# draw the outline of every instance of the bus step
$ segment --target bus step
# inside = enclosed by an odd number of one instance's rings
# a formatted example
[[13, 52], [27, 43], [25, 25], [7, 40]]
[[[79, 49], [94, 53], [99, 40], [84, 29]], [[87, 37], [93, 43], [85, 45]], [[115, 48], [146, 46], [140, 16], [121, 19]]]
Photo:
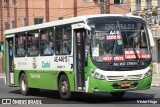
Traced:
[[85, 92], [85, 90], [74, 90], [77, 92]]
[[[78, 87], [78, 90], [82, 90], [82, 87]], [[85, 90], [85, 87], [83, 87], [83, 90]]]

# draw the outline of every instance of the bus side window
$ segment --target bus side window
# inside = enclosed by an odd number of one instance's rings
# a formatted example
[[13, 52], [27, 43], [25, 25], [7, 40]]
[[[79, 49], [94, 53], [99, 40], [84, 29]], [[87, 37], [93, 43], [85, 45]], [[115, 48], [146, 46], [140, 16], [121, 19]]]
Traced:
[[142, 48], [146, 48], [147, 46], [147, 42], [145, 32], [142, 32], [141, 35], [141, 46]]
[[46, 29], [42, 29], [40, 33], [40, 51], [41, 55], [53, 55], [54, 53], [54, 47], [55, 49], [54, 42], [54, 29], [53, 28], [50, 28]]
[[147, 45], [147, 41], [146, 36], [144, 31], [142, 32], [141, 33], [140, 39], [141, 37], [140, 46], [140, 52], [143, 54], [148, 53]]
[[71, 26], [70, 25], [66, 25], [58, 28], [57, 26], [56, 31], [56, 49], [58, 52], [58, 54], [68, 54], [68, 56], [71, 52]]
[[18, 57], [20, 57], [25, 56], [26, 52], [26, 44], [25, 46], [26, 42], [25, 38], [26, 40], [25, 35], [25, 34], [20, 34], [16, 35], [15, 41], [16, 39], [15, 53], [17, 54], [14, 54]]
[[29, 32], [27, 34], [27, 39], [28, 37], [27, 42], [27, 51], [29, 56], [38, 56], [39, 52], [39, 31], [37, 30]]

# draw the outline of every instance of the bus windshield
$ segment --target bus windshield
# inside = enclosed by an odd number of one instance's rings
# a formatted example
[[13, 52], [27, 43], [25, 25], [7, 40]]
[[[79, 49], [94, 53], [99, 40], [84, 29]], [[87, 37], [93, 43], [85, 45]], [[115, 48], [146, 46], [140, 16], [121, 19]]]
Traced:
[[115, 61], [113, 62], [128, 60], [139, 60], [150, 59], [151, 57], [150, 51], [149, 42], [145, 25], [145, 23], [141, 21], [126, 19], [117, 20], [119, 19], [115, 20], [108, 20], [102, 21], [104, 20], [98, 21], [90, 21], [89, 24], [91, 26], [92, 30], [92, 34], [91, 51], [92, 59], [97, 62], [110, 62]]

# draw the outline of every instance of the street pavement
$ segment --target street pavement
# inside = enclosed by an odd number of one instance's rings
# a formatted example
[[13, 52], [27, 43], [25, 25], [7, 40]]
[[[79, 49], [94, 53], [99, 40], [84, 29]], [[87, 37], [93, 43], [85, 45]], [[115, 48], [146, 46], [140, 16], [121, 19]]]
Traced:
[[[59, 95], [58, 91], [46, 90], [41, 90], [40, 93], [32, 95], [24, 96], [23, 97], [20, 93], [19, 87], [9, 87], [4, 84], [4, 79], [2, 78], [0, 78], [0, 98], [21, 98], [23, 99], [30, 98], [28, 99], [33, 98], [37, 99], [42, 98], [46, 100], [50, 103], [53, 103], [51, 104], [35, 105], [33, 106], [44, 107], [42, 106], [49, 107], [58, 107], [76, 107], [81, 107], [85, 106], [90, 107], [95, 107], [99, 106], [104, 107], [116, 107], [114, 106], [126, 107], [129, 103], [129, 106], [134, 106], [132, 107], [139, 106], [143, 106], [141, 107], [148, 105], [146, 106], [159, 107], [160, 105], [160, 91], [160, 87], [151, 87], [151, 88], [147, 90], [131, 91], [126, 93], [124, 97], [120, 99], [116, 99], [111, 97], [110, 94], [106, 93], [105, 94], [103, 93], [97, 94], [99, 93], [94, 94], [76, 93], [74, 94], [74, 98], [69, 101], [65, 101], [61, 100]], [[157, 100], [159, 103], [159, 104], [138, 104], [138, 101], [151, 101], [156, 103]], [[22, 106], [25, 107], [32, 107], [33, 105], [24, 105]], [[3, 107], [11, 107], [11, 105], [3, 105]], [[13, 105], [17, 107], [21, 107], [22, 105]], [[2, 106], [1, 104], [0, 107]]]

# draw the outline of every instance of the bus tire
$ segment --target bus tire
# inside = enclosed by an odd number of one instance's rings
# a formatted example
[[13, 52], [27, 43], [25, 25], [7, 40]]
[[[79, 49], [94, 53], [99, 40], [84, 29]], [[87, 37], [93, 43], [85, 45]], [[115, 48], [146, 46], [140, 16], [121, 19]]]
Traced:
[[125, 95], [125, 91], [121, 91], [123, 92], [113, 92], [109, 93], [113, 96], [111, 97], [117, 98], [121, 98]]
[[20, 77], [20, 88], [21, 94], [25, 96], [29, 94], [28, 81], [26, 76], [23, 72]]
[[62, 100], [69, 100], [71, 98], [71, 94], [69, 81], [67, 77], [68, 76], [62, 75], [59, 80], [58, 84], [58, 88], [60, 96]]

